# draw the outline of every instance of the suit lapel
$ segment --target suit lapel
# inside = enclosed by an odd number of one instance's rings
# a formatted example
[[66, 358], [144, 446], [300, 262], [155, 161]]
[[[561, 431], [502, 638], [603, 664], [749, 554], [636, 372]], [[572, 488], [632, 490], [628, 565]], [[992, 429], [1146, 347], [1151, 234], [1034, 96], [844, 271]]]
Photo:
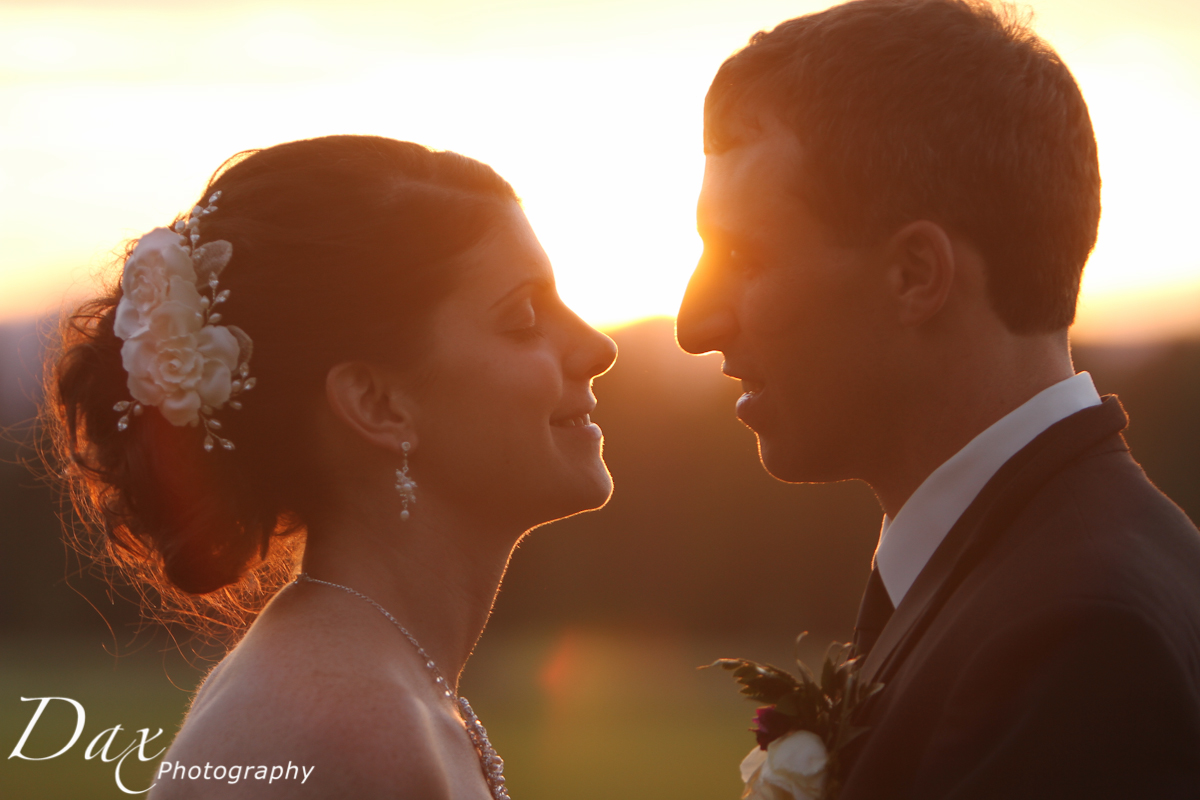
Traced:
[[863, 678], [868, 682], [881, 681], [885, 684], [965, 577], [1003, 533], [1032, 497], [1052, 476], [1080, 455], [1123, 429], [1128, 421], [1117, 397], [1108, 395], [1100, 405], [1087, 408], [1051, 426], [1002, 466], [950, 530], [897, 608], [863, 663]]

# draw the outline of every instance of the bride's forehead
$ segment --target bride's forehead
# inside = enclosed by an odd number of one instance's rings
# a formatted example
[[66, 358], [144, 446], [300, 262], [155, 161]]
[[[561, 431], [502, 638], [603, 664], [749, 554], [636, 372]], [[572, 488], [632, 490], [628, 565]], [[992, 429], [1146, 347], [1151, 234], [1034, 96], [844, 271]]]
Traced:
[[554, 280], [553, 271], [547, 256], [522, 213], [517, 219], [510, 218], [500, 225], [478, 245], [464, 254], [460, 289], [482, 298], [489, 296], [502, 297], [518, 286], [531, 282], [552, 285]]

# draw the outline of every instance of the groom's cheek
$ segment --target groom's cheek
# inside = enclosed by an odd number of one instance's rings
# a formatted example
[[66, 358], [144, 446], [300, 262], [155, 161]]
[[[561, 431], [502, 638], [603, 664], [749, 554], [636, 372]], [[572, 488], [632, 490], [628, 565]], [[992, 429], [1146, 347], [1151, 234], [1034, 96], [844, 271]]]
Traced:
[[766, 375], [762, 401], [749, 421], [758, 439], [760, 460], [767, 471], [779, 480], [794, 482], [816, 482], [841, 480], [851, 476], [854, 453], [858, 451], [856, 429], [869, 426], [860, 416], [863, 409], [846, 391], [849, 382], [844, 374], [849, 362], [841, 362], [845, 355], [825, 342], [798, 337], [779, 341]]

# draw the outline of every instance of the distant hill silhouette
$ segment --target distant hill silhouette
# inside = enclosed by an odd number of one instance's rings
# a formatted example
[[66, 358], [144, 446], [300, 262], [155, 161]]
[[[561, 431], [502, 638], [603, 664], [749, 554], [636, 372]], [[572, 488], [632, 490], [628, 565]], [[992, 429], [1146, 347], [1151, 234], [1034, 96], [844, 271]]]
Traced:
[[[594, 417], [606, 431], [606, 457], [617, 487], [608, 507], [533, 531], [517, 552], [497, 605], [492, 625], [498, 630], [582, 624], [718, 633], [749, 630], [784, 637], [809, 629], [818, 640], [848, 637], [876, 538], [881, 515], [870, 491], [858, 482], [813, 487], [781, 484], [765, 474], [758, 462], [754, 437], [733, 416], [739, 386], [719, 373], [720, 356], [691, 357], [677, 349], [670, 320], [652, 320], [612, 332], [621, 350], [615, 369], [595, 382], [599, 405]], [[1102, 393], [1118, 393], [1132, 418], [1127, 440], [1152, 479], [1196, 520], [1200, 513], [1200, 341], [1150, 347], [1077, 347], [1076, 366], [1091, 371]], [[37, 488], [18, 466], [0, 464], [0, 544], [6, 556], [0, 563], [0, 630], [54, 630], [97, 626], [97, 613], [63, 584], [64, 556], [48, 492]], [[25, 387], [32, 386], [29, 328], [0, 328], [0, 421], [9, 424], [33, 413]], [[117, 624], [136, 618], [130, 607], [109, 604], [99, 586], [83, 577], [72, 581]]]
[[35, 413], [35, 404], [38, 393], [38, 377], [40, 373], [40, 344], [36, 323], [31, 322], [0, 324], [0, 427], [7, 427], [27, 419]]

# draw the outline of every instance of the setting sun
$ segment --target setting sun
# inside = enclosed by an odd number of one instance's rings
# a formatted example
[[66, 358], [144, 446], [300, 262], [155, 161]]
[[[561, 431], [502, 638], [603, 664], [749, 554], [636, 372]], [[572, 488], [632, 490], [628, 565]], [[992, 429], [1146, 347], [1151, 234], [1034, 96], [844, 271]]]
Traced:
[[[525, 2], [500, 4], [464, 0], [448, 3], [207, 4], [201, 10], [131, 2], [6, 4], [0, 11], [0, 91], [5, 99], [0, 141], [0, 320], [38, 315], [87, 286], [125, 240], [168, 221], [195, 200], [209, 175], [225, 158], [241, 150], [327, 133], [375, 133], [462, 152], [492, 164], [513, 183], [556, 268], [561, 294], [588, 321], [607, 328], [649, 316], [672, 316], [700, 249], [692, 214], [702, 172], [701, 111], [704, 94], [717, 65], [757, 30], [827, 4], [810, 2]], [[1071, 65], [1090, 104], [1100, 147], [1105, 207], [1098, 248], [1086, 272], [1077, 338], [1142, 340], [1200, 332], [1200, 261], [1187, 236], [1199, 211], [1200, 158], [1192, 145], [1200, 134], [1200, 16], [1172, 4], [1035, 2], [1036, 26]]]

